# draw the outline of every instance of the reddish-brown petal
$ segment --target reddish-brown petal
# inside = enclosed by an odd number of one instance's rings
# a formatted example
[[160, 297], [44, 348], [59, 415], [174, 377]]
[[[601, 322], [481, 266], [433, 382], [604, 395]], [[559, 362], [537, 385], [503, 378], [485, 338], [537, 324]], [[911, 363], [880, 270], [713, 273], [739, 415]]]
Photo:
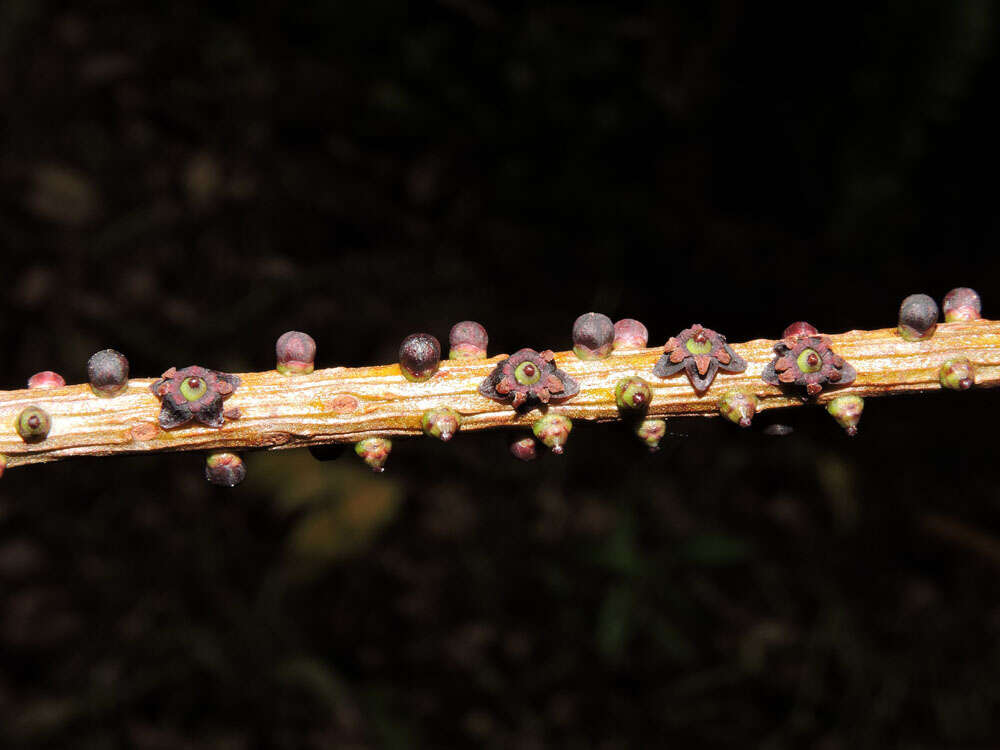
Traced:
[[550, 392], [544, 387], [534, 389], [534, 395], [543, 403], [548, 403], [550, 396]]
[[564, 389], [563, 385], [560, 379], [554, 375], [550, 375], [546, 381], [545, 387], [550, 391], [554, 393], [562, 392]]
[[670, 362], [674, 364], [681, 362], [685, 357], [685, 353], [682, 349], [678, 348], [672, 351], [669, 357]]
[[707, 355], [698, 355], [694, 357], [694, 359], [699, 373], [702, 377], [706, 374], [711, 362], [711, 358]]
[[510, 381], [507, 377], [503, 377], [496, 385], [495, 388], [496, 392], [502, 395], [506, 395], [511, 391], [512, 385]]
[[787, 369], [777, 374], [780, 382], [787, 383], [793, 383], [796, 379], [796, 374], [792, 371]]
[[717, 354], [716, 357], [720, 364], [725, 365], [729, 364], [731, 361], [731, 357], [728, 352], [725, 351], [725, 349], [720, 349]]
[[554, 362], [554, 353], [550, 350], [545, 350], [539, 353], [542, 359], [548, 362]]
[[774, 363], [775, 370], [783, 371], [788, 370], [792, 368], [793, 362], [792, 358], [788, 356], [782, 356], [777, 359]]
[[819, 383], [811, 382], [806, 385], [807, 394], [810, 396], [815, 396], [822, 391], [822, 387]]
[[218, 394], [225, 395], [229, 394], [233, 392], [233, 387], [229, 383], [225, 381], [219, 380], [215, 385], [215, 390]]
[[841, 372], [837, 370], [832, 370], [826, 378], [831, 382], [836, 382], [840, 381], [841, 377]]
[[519, 391], [515, 391], [513, 398], [513, 406], [517, 408], [524, 404], [527, 399], [527, 395], [523, 392]]
[[176, 367], [171, 367], [161, 375], [162, 378], [169, 379], [173, 378], [177, 373]]

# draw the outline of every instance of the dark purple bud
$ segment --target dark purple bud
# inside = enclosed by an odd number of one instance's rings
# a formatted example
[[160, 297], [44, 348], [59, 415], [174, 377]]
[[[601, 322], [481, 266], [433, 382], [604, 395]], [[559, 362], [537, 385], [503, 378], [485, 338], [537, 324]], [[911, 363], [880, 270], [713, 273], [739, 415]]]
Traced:
[[573, 350], [577, 357], [583, 360], [592, 360], [605, 358], [610, 355], [614, 344], [615, 334], [614, 325], [608, 316], [598, 313], [590, 312], [577, 317], [572, 330]]
[[627, 318], [617, 321], [614, 325], [614, 338], [613, 347], [614, 351], [642, 349], [646, 348], [648, 341], [648, 332], [646, 326], [637, 320]]
[[943, 301], [943, 310], [946, 322], [965, 322], [981, 319], [981, 301], [977, 292], [971, 288], [961, 287], [952, 290], [946, 295]]
[[916, 341], [929, 338], [933, 335], [935, 331], [939, 313], [937, 304], [931, 297], [925, 294], [914, 294], [905, 298], [900, 306], [898, 328], [899, 335], [906, 341]]
[[474, 321], [461, 321], [453, 326], [449, 335], [449, 342], [450, 346], [449, 359], [482, 359], [487, 357], [488, 336], [485, 328], [480, 324]]
[[439, 367], [441, 356], [441, 349], [438, 340], [432, 335], [425, 333], [417, 333], [404, 338], [399, 350], [399, 361], [401, 372], [408, 381], [423, 381], [432, 377]]
[[48, 413], [40, 407], [32, 405], [25, 408], [18, 415], [15, 425], [17, 432], [24, 441], [29, 443], [40, 442], [46, 438], [51, 428], [51, 419]]
[[116, 396], [123, 392], [127, 389], [129, 374], [129, 364], [127, 358], [122, 354], [112, 349], [106, 349], [93, 354], [88, 362], [88, 379], [92, 392], [99, 397], [108, 398]]
[[296, 331], [290, 331], [281, 335], [276, 342], [276, 368], [279, 373], [286, 375], [308, 374], [313, 372], [316, 350], [316, 343], [312, 337], [305, 333]]
[[374, 472], [380, 473], [384, 471], [384, 465], [389, 455], [392, 448], [392, 441], [386, 438], [373, 437], [364, 439], [358, 442], [355, 446], [355, 451]]
[[782, 339], [794, 339], [803, 336], [812, 336], [818, 333], [817, 329], [809, 323], [804, 321], [798, 321], [789, 325], [782, 334]]
[[323, 462], [335, 460], [342, 456], [344, 451], [344, 445], [336, 443], [310, 446], [309, 445], [308, 449], [313, 458]]
[[42, 371], [32, 375], [29, 379], [27, 384], [29, 389], [44, 389], [59, 388], [65, 386], [65, 381], [63, 377], [57, 373], [52, 371]]
[[523, 461], [529, 461], [537, 459], [537, 442], [531, 435], [513, 440], [510, 444], [510, 452], [516, 458]]
[[939, 381], [942, 387], [953, 390], [967, 390], [975, 384], [975, 369], [970, 360], [964, 357], [946, 360], [939, 369]]
[[247, 471], [245, 463], [239, 455], [229, 452], [217, 452], [209, 454], [206, 458], [205, 469], [205, 478], [214, 485], [233, 488], [245, 479]]
[[421, 424], [423, 430], [426, 435], [448, 442], [457, 432], [461, 424], [461, 416], [451, 408], [442, 407], [425, 411], [422, 417]]

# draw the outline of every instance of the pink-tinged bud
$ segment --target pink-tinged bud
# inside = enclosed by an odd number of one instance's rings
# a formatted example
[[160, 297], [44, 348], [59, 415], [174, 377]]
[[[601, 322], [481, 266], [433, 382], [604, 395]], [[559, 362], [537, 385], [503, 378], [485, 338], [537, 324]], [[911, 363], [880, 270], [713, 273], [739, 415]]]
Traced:
[[589, 360], [602, 359], [609, 356], [613, 348], [615, 335], [614, 325], [608, 316], [599, 313], [589, 312], [578, 317], [574, 323], [572, 331], [573, 351], [580, 360]]
[[384, 465], [392, 448], [392, 441], [386, 438], [373, 437], [364, 439], [358, 442], [355, 446], [355, 451], [374, 472], [380, 473], [384, 471]]
[[59, 388], [65, 386], [65, 381], [63, 377], [57, 373], [52, 371], [42, 371], [32, 375], [29, 379], [27, 384], [29, 389], [46, 389]]
[[946, 322], [965, 322], [981, 319], [981, 301], [977, 292], [971, 288], [961, 287], [952, 290], [945, 296], [942, 306]]
[[613, 347], [614, 351], [625, 350], [634, 350], [646, 348], [648, 341], [648, 331], [645, 325], [638, 320], [626, 318], [614, 323], [614, 340]]
[[642, 421], [636, 428], [636, 434], [647, 446], [650, 452], [654, 452], [659, 450], [659, 445], [661, 441], [666, 434], [666, 424], [665, 420], [659, 419], [648, 419]]
[[459, 429], [461, 422], [461, 415], [449, 408], [435, 408], [424, 412], [421, 421], [422, 429], [426, 435], [445, 441], [449, 441]]
[[782, 339], [795, 339], [802, 336], [809, 336], [816, 335], [818, 332], [814, 326], [805, 321], [797, 321], [786, 327], [782, 334]]
[[399, 350], [399, 363], [402, 374], [409, 381], [423, 381], [429, 379], [437, 372], [441, 358], [441, 349], [438, 340], [432, 335], [425, 333], [417, 333], [404, 338]]
[[857, 432], [857, 426], [861, 417], [864, 406], [864, 399], [855, 395], [844, 395], [833, 399], [826, 406], [827, 411], [850, 436], [855, 436]]
[[518, 459], [525, 462], [537, 459], [537, 442], [534, 437], [527, 436], [513, 440], [510, 444], [510, 451], [513, 456]]
[[721, 415], [741, 427], [749, 427], [755, 414], [759, 407], [759, 400], [754, 394], [734, 389], [726, 392], [719, 401], [719, 410]]
[[449, 358], [454, 360], [469, 359], [483, 359], [487, 357], [488, 334], [485, 328], [480, 324], [474, 321], [461, 321], [453, 326], [449, 334]]
[[620, 410], [633, 413], [644, 411], [648, 408], [652, 398], [651, 388], [648, 382], [637, 376], [632, 376], [618, 381], [615, 388], [616, 404]]
[[206, 457], [205, 468], [205, 478], [214, 485], [232, 488], [239, 484], [245, 479], [247, 472], [245, 463], [239, 455], [229, 452], [213, 452]]
[[316, 350], [316, 343], [310, 335], [297, 331], [288, 331], [280, 336], [276, 343], [276, 370], [283, 375], [298, 375], [313, 373]]
[[559, 415], [547, 414], [536, 421], [532, 426], [532, 430], [536, 439], [557, 454], [562, 454], [564, 446], [572, 429], [572, 422], [569, 418]]
[[32, 405], [27, 407], [20, 412], [15, 423], [16, 430], [22, 439], [28, 443], [40, 442], [46, 438], [51, 428], [51, 419], [48, 413], [40, 407]]
[[88, 380], [92, 392], [99, 397], [110, 398], [119, 395], [127, 389], [129, 376], [129, 364], [127, 359], [123, 354], [112, 349], [106, 349], [93, 354], [88, 362]]
[[953, 390], [968, 390], [975, 384], [975, 369], [973, 364], [965, 357], [949, 359], [942, 364], [939, 371], [939, 381], [942, 387]]
[[916, 341], [930, 338], [935, 332], [939, 313], [937, 304], [932, 298], [925, 294], [914, 294], [905, 298], [900, 306], [898, 328], [899, 335], [906, 341]]

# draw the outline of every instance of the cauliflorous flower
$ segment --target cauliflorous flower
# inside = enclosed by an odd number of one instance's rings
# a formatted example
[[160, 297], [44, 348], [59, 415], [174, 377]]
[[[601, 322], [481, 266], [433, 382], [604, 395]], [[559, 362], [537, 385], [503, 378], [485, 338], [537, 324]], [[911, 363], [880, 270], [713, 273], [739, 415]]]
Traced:
[[724, 336], [699, 324], [696, 324], [668, 340], [664, 348], [664, 354], [653, 368], [653, 374], [662, 379], [685, 369], [694, 390], [700, 394], [707, 390], [712, 383], [718, 370], [729, 372], [743, 372], [748, 364], [728, 346]]
[[830, 339], [826, 336], [816, 334], [783, 339], [774, 346], [776, 356], [763, 370], [761, 377], [764, 382], [773, 385], [790, 385], [805, 386], [808, 396], [815, 396], [820, 393], [825, 385], [848, 385], [856, 379], [856, 370], [840, 356], [835, 353], [830, 346]]
[[524, 348], [497, 364], [492, 373], [481, 383], [479, 390], [482, 395], [491, 399], [510, 402], [516, 409], [526, 404], [548, 403], [550, 399], [564, 400], [579, 393], [579, 385], [565, 373], [555, 367], [553, 352], [547, 350], [540, 353], [530, 348]]
[[195, 420], [209, 427], [220, 427], [224, 424], [223, 402], [240, 384], [240, 377], [197, 366], [192, 366], [179, 370], [173, 367], [163, 373], [162, 378], [151, 385], [150, 390], [161, 399], [162, 406], [159, 416], [160, 426], [164, 429], [174, 428]]

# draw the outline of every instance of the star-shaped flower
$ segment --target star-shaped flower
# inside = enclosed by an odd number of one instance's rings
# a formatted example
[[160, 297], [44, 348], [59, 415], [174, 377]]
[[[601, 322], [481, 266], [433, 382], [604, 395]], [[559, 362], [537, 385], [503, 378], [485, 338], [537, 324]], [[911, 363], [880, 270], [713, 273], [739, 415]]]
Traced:
[[653, 369], [653, 374], [661, 378], [668, 377], [684, 369], [695, 391], [701, 394], [710, 387], [719, 369], [728, 372], [743, 372], [748, 364], [728, 346], [724, 336], [697, 323], [668, 340], [664, 348], [664, 354], [657, 362]]
[[524, 348], [497, 364], [494, 370], [480, 385], [479, 390], [482, 395], [491, 399], [510, 402], [516, 409], [526, 404], [548, 403], [550, 399], [567, 399], [579, 393], [579, 386], [575, 381], [555, 366], [553, 352], [547, 350], [540, 353], [530, 348]]
[[163, 429], [171, 429], [195, 420], [209, 427], [220, 427], [224, 424], [223, 402], [240, 384], [240, 377], [197, 366], [192, 366], [179, 370], [173, 367], [163, 373], [162, 378], [151, 385], [150, 389], [162, 402], [159, 423]]
[[823, 390], [824, 385], [848, 385], [856, 379], [856, 372], [853, 367], [831, 349], [829, 337], [817, 334], [812, 335], [792, 336], [779, 341], [774, 348], [776, 356], [764, 369], [761, 375], [763, 381], [772, 385], [791, 385], [804, 386], [809, 397], [815, 396]]

